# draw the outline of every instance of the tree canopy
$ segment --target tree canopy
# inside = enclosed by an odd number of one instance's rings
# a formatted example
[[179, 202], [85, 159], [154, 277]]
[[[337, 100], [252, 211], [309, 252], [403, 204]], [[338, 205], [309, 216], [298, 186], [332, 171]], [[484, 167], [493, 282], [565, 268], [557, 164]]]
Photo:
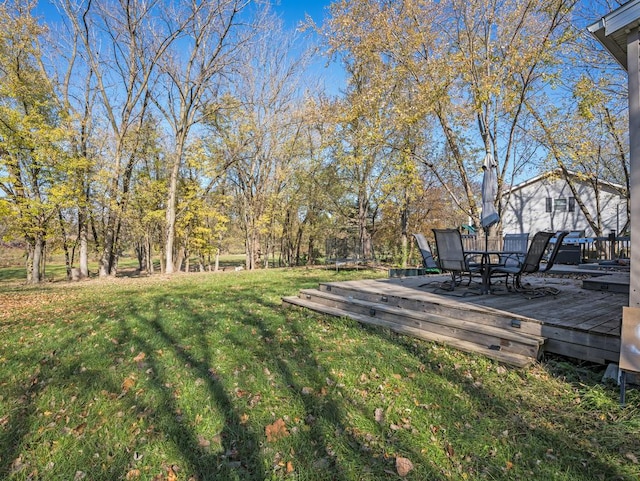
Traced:
[[[197, 3], [129, 1], [92, 2], [57, 0], [59, 20], [36, 18], [34, 2], [18, 0], [1, 4], [0, 61], [0, 213], [3, 241], [22, 244], [27, 254], [27, 280], [41, 281], [47, 252], [64, 251], [68, 275], [89, 276], [89, 260], [96, 261], [100, 276], [117, 275], [119, 255], [128, 251], [137, 255], [140, 270], [170, 272], [193, 269], [217, 269], [217, 256], [224, 251], [244, 252], [246, 268], [320, 263], [331, 241], [353, 242], [352, 249], [365, 259], [385, 259], [404, 265], [410, 261], [410, 234], [444, 226], [479, 225], [481, 163], [487, 152], [497, 160], [499, 189], [494, 202], [499, 213], [509, 186], [525, 175], [558, 167], [578, 173], [595, 184], [602, 178], [629, 187], [624, 88], [617, 84], [620, 71], [591, 40], [583, 26], [608, 10], [608, 6], [571, 0], [466, 0], [336, 0], [328, 6], [326, 22], [289, 31], [267, 2], [244, 0], [204, 0]], [[323, 63], [345, 80], [340, 89], [323, 81]], [[583, 212], [597, 232], [597, 212]]]

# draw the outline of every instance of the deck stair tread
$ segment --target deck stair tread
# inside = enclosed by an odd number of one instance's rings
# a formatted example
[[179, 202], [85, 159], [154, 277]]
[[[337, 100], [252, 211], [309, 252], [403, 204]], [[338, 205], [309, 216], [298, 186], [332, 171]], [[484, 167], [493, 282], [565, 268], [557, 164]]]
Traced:
[[326, 305], [298, 296], [291, 296], [282, 298], [285, 305], [297, 306], [338, 317], [347, 317], [362, 323], [375, 325], [388, 328], [394, 331], [426, 340], [442, 343], [466, 352], [477, 353], [500, 362], [518, 367], [525, 367], [536, 361], [535, 357], [499, 349], [494, 346], [488, 346], [442, 334], [382, 319], [378, 317], [362, 314], [345, 309]]
[[541, 321], [525, 315], [521, 315], [487, 306], [477, 305], [465, 301], [469, 298], [459, 298], [453, 299], [423, 291], [411, 297], [407, 296], [408, 288], [378, 281], [378, 283], [348, 281], [343, 283], [322, 283], [319, 287], [319, 291], [332, 293], [351, 299], [359, 299], [374, 302], [383, 302], [387, 305], [391, 305], [419, 312], [428, 312], [458, 319], [463, 319], [478, 324], [492, 325], [497, 328], [511, 330], [515, 320], [519, 327], [516, 332], [541, 337]]
[[[407, 290], [402, 287], [392, 284], [385, 285], [383, 281], [378, 280], [376, 281], [365, 281], [329, 282], [320, 284], [320, 290], [327, 290], [331, 292], [347, 292], [359, 293], [368, 292], [367, 289], [371, 288], [371, 293], [375, 293], [382, 292], [390, 296], [400, 296]], [[449, 299], [440, 295], [435, 295], [425, 291], [420, 294], [425, 303], [434, 304], [448, 307], [459, 308], [461, 299]], [[472, 303], [467, 303], [465, 309], [471, 312], [487, 313], [488, 312], [512, 316], [513, 314], [507, 311], [487, 306], [479, 306]], [[528, 318], [529, 321], [540, 324], [539, 320], [532, 318]], [[524, 318], [526, 316], [519, 316]]]
[[384, 312], [395, 316], [417, 321], [430, 322], [445, 325], [472, 332], [476, 335], [486, 335], [524, 344], [538, 347], [544, 343], [544, 338], [534, 335], [469, 321], [431, 313], [426, 311], [415, 311], [381, 303], [371, 302], [355, 298], [348, 298], [315, 289], [304, 289], [299, 292], [299, 297], [306, 297], [314, 302], [320, 302], [324, 300], [342, 304], [348, 304], [375, 311], [377, 315]]
[[593, 290], [604, 290], [614, 292], [628, 293], [630, 281], [629, 274], [619, 273], [615, 273], [584, 279], [582, 283], [583, 288]]

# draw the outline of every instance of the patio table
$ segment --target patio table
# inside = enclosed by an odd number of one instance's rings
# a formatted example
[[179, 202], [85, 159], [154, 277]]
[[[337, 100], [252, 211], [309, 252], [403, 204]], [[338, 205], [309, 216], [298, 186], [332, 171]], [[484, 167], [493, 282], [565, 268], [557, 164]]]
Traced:
[[[484, 250], [472, 250], [468, 251], [465, 251], [465, 255], [473, 255], [481, 257], [480, 268], [482, 282], [481, 283], [481, 294], [491, 294], [491, 287], [490, 283], [491, 279], [491, 269], [495, 267], [500, 267], [505, 265], [505, 261], [502, 260], [514, 256], [519, 256], [525, 254], [519, 251]], [[492, 256], [498, 258], [498, 262], [491, 262]]]

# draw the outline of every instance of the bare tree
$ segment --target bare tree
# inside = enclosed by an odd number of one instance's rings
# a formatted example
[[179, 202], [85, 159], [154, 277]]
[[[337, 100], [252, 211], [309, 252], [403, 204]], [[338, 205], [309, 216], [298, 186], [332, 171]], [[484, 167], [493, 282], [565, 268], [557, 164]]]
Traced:
[[219, 86], [224, 75], [229, 75], [231, 67], [243, 43], [240, 14], [249, 2], [245, 0], [207, 0], [200, 2], [188, 2], [166, 11], [166, 18], [185, 19], [179, 22], [182, 32], [181, 39], [161, 61], [161, 75], [154, 101], [171, 128], [169, 177], [166, 204], [165, 259], [165, 273], [172, 273], [181, 266], [174, 265], [174, 251], [178, 186], [186, 149], [193, 128], [211, 113], [210, 105], [218, 100]]
[[91, 73], [90, 81], [84, 86], [95, 91], [99, 104], [92, 105], [94, 118], [103, 115], [110, 137], [104, 157], [108, 156], [110, 161], [103, 164], [103, 174], [109, 178], [104, 194], [104, 211], [102, 245], [99, 271], [101, 276], [115, 275], [117, 270], [120, 237], [123, 219], [126, 213], [134, 167], [140, 156], [136, 131], [142, 129], [150, 108], [150, 89], [157, 73], [158, 64], [169, 48], [181, 35], [184, 27], [191, 19], [184, 19], [182, 23], [163, 19], [157, 1], [148, 2], [141, 0], [107, 2], [101, 3], [91, 1], [75, 3], [70, 0], [64, 0], [62, 8], [72, 29], [79, 39], [79, 54], [82, 59], [82, 68]]
[[[220, 113], [216, 129], [223, 155], [234, 160], [228, 171], [228, 178], [236, 192], [236, 211], [245, 237], [246, 269], [255, 269], [258, 265], [258, 257], [263, 253], [266, 259], [274, 244], [276, 236], [274, 232], [276, 217], [284, 210], [280, 204], [285, 186], [292, 180], [291, 173], [299, 154], [301, 124], [304, 120], [300, 113], [303, 102], [301, 77], [306, 66], [306, 53], [297, 52], [296, 37], [283, 30], [282, 23], [266, 8], [259, 17], [258, 28], [249, 48], [243, 50], [236, 75], [231, 79], [225, 111]], [[261, 236], [266, 242], [261, 245]]]

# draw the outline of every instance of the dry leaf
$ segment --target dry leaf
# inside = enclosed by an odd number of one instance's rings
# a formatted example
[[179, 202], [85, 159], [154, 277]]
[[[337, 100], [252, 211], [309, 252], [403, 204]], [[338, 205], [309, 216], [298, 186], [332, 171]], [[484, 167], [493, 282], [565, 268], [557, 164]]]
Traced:
[[133, 360], [137, 363], [141, 362], [142, 361], [146, 358], [146, 354], [144, 352], [140, 352], [138, 355], [133, 358]]
[[201, 435], [199, 435], [198, 438], [198, 446], [201, 447], [206, 448], [210, 447], [210, 442], [208, 439]]
[[87, 424], [85, 421], [74, 428], [73, 429], [74, 434], [78, 436], [82, 435], [87, 425]]
[[135, 380], [132, 376], [129, 376], [123, 381], [122, 386], [122, 391], [124, 392], [128, 392], [135, 384]]
[[286, 472], [289, 473], [293, 472], [294, 470], [294, 466], [292, 462], [293, 461], [288, 461], [286, 465]]
[[445, 448], [446, 453], [448, 457], [453, 457], [455, 453], [454, 452], [453, 446], [449, 443], [446, 443]]
[[286, 427], [284, 420], [280, 418], [273, 423], [266, 426], [265, 431], [268, 443], [290, 435]]
[[413, 464], [409, 459], [402, 457], [396, 457], [396, 470], [399, 476], [403, 477], [407, 476], [409, 472], [411, 472], [414, 468]]
[[170, 466], [168, 469], [166, 481], [178, 481], [178, 477], [174, 469], [174, 466]]
[[139, 469], [133, 469], [129, 471], [128, 471], [126, 475], [126, 479], [129, 480], [135, 479], [140, 477], [141, 473]]
[[625, 457], [635, 464], [638, 464], [638, 460], [636, 456], [633, 453], [629, 452], [625, 454]]
[[381, 408], [376, 408], [374, 414], [375, 421], [380, 424], [382, 424], [384, 421], [384, 410]]

